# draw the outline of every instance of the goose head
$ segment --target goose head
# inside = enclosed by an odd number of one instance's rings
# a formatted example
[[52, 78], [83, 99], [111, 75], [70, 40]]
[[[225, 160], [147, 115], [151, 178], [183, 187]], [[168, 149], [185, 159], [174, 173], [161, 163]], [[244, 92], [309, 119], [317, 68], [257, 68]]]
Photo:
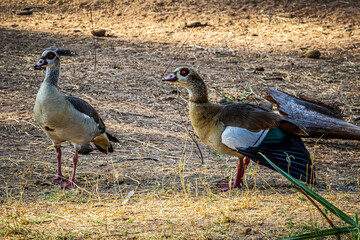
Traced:
[[207, 102], [207, 93], [205, 83], [197, 73], [189, 67], [185, 66], [181, 66], [183, 67], [179, 67], [172, 73], [167, 77], [166, 76], [162, 81], [172, 82], [185, 88], [189, 91], [190, 97], [190, 101], [197, 102]]
[[34, 68], [37, 70], [43, 68], [41, 67], [46, 67], [50, 68], [59, 67], [60, 65], [60, 60], [58, 55], [55, 51], [47, 50], [43, 52], [38, 63], [34, 65]]
[[185, 66], [181, 66], [183, 67], [178, 67], [174, 72], [167, 77], [161, 80], [163, 81], [174, 82], [174, 83], [186, 88], [189, 89], [197, 85], [202, 84], [203, 84], [203, 81], [196, 72], [189, 67]]

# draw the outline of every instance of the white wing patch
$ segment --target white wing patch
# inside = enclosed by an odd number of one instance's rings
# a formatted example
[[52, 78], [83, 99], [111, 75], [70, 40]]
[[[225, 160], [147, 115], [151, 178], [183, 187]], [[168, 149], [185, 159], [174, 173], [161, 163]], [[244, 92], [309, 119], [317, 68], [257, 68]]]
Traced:
[[91, 117], [83, 113], [83, 114], [85, 117], [86, 118], [91, 118]]
[[248, 130], [243, 128], [233, 127], [227, 126], [221, 135], [222, 143], [231, 149], [236, 150], [236, 148], [238, 148], [257, 147], [263, 140], [267, 134], [269, 130], [262, 130], [258, 132], [252, 132]]

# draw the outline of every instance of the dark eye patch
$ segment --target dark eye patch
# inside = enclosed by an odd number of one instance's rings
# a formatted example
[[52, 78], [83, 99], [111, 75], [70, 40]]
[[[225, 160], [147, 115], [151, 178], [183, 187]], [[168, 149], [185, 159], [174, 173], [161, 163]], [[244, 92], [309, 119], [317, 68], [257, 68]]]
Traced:
[[52, 60], [53, 59], [56, 57], [56, 54], [52, 52], [48, 52], [45, 57], [48, 59]]
[[189, 69], [185, 68], [181, 68], [183, 69], [179, 69], [181, 70], [179, 71], [181, 76], [185, 76], [184, 77], [188, 75], [190, 73]]

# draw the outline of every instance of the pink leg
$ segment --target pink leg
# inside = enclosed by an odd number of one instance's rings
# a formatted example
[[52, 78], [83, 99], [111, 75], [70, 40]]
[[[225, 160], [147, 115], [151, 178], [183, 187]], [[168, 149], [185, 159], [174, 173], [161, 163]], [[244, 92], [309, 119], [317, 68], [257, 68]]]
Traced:
[[242, 159], [239, 158], [239, 162], [237, 165], [237, 175], [236, 173], [235, 181], [229, 186], [230, 185], [225, 183], [223, 184], [219, 184], [219, 186], [224, 186], [218, 190], [221, 191], [227, 191], [234, 188], [239, 188], [241, 187], [243, 183], [242, 179], [245, 173], [246, 168], [250, 161], [251, 160], [247, 157], [245, 157]]
[[76, 170], [78, 159], [78, 152], [75, 152], [73, 159], [73, 171], [72, 176], [70, 181], [69, 181], [62, 185], [66, 188], [73, 188], [77, 187], [75, 185], [75, 180]]
[[57, 160], [58, 170], [58, 176], [56, 178], [52, 179], [46, 180], [46, 182], [54, 182], [63, 183], [63, 177], [61, 169], [61, 148], [59, 147], [55, 147], [56, 151]]

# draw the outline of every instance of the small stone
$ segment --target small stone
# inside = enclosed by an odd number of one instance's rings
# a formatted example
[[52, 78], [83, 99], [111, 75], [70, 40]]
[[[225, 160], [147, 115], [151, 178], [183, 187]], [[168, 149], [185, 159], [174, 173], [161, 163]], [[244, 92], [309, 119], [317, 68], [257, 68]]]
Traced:
[[174, 89], [169, 92], [172, 94], [180, 94], [180, 92], [176, 89]]
[[29, 10], [23, 10], [16, 13], [18, 15], [32, 15], [33, 14], [33, 10], [31, 9], [27, 9]]
[[91, 144], [84, 144], [86, 145], [81, 145], [81, 147], [79, 151], [78, 152], [79, 154], [83, 154], [84, 155], [88, 154], [94, 150], [94, 149]]
[[185, 27], [190, 28], [204, 26], [207, 24], [203, 24], [199, 21], [192, 21], [188, 23], [185, 23]]
[[233, 22], [230, 20], [228, 20], [224, 23], [227, 25], [233, 25]]
[[251, 228], [247, 228], [245, 232], [245, 235], [249, 235], [253, 233], [253, 230]]
[[95, 30], [91, 31], [92, 35], [100, 37], [105, 36], [106, 30], [104, 29], [98, 29], [100, 30]]
[[255, 71], [265, 71], [264, 67], [257, 67], [256, 66]]
[[223, 216], [221, 222], [222, 223], [229, 223], [233, 222], [231, 218], [228, 216]]
[[311, 50], [309, 51], [308, 51], [304, 54], [305, 58], [320, 58], [321, 54], [319, 50]]
[[218, 98], [217, 101], [217, 103], [222, 104], [227, 102], [226, 98]]

